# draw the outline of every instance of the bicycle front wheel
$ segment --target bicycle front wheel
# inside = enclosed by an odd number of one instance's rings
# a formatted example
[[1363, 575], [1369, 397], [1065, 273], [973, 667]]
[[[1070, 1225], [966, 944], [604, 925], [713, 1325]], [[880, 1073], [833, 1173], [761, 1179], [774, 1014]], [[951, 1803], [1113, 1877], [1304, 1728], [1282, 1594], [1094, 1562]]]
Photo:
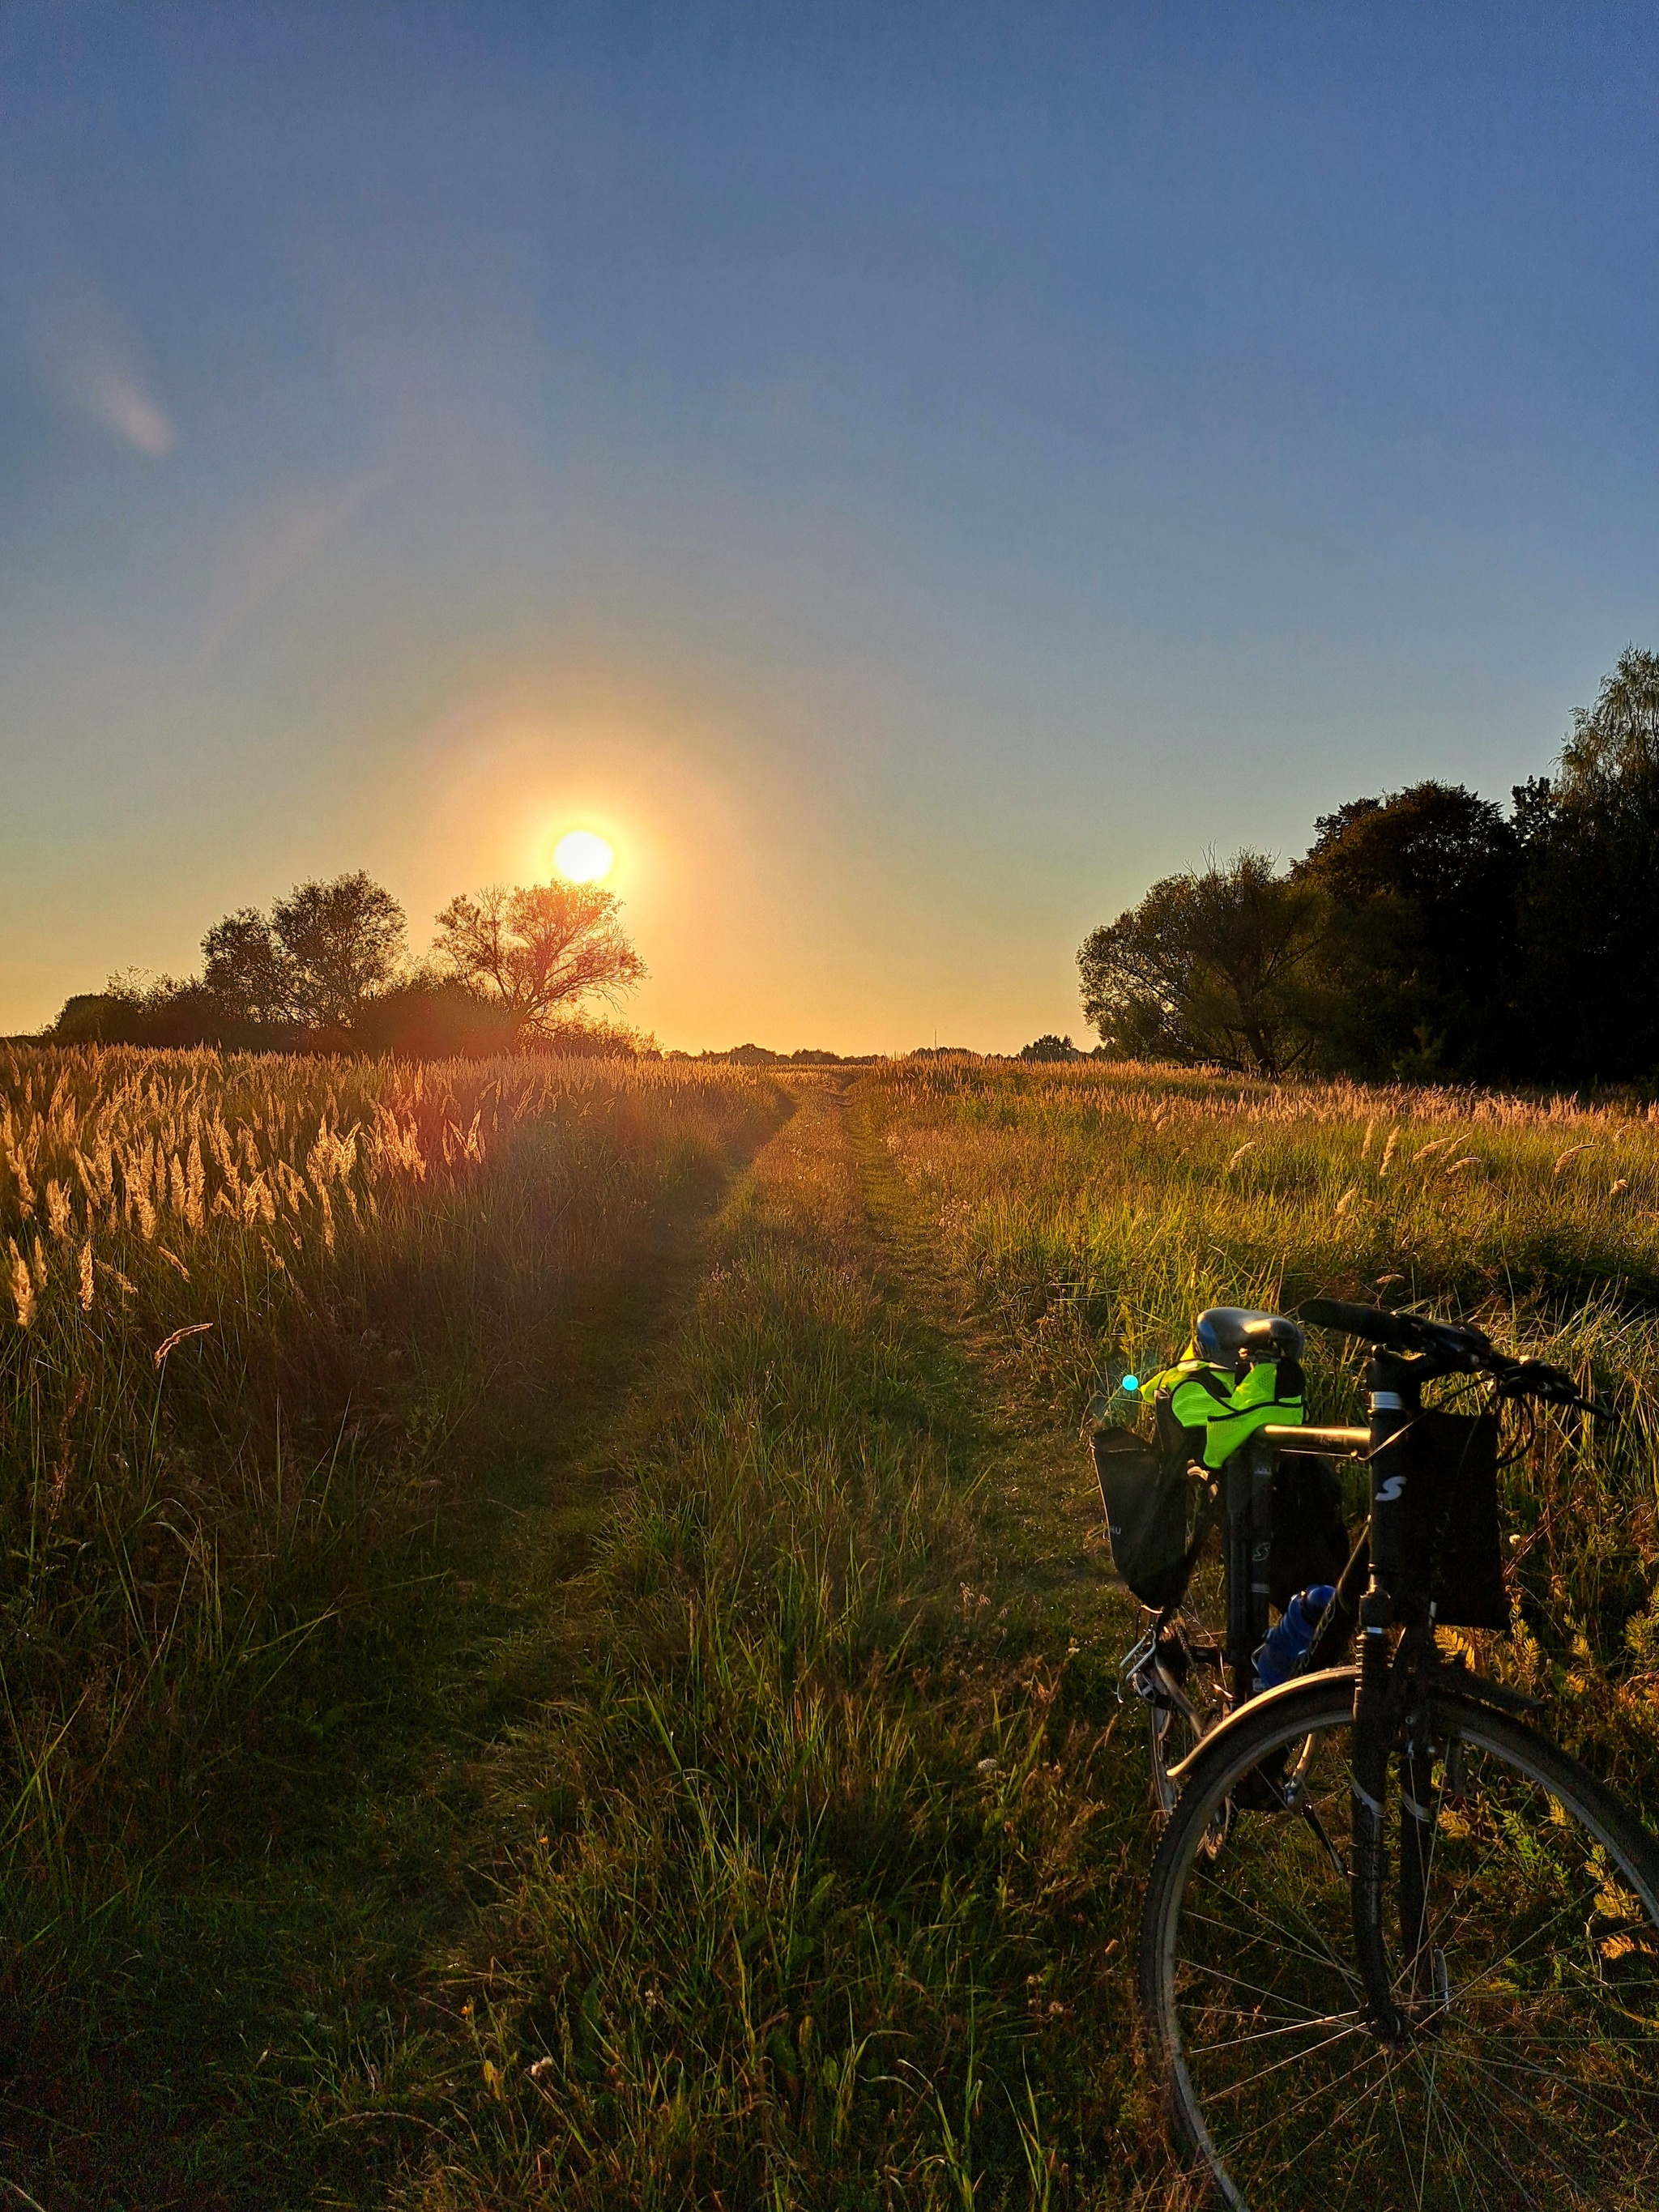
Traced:
[[1390, 2044], [1376, 2034], [1353, 1953], [1348, 1863], [1352, 1673], [1345, 1671], [1312, 1677], [1249, 1708], [1197, 1758], [1161, 1842], [1149, 1881], [1139, 1948], [1142, 2004], [1178, 2136], [1227, 2205], [1261, 2212], [1364, 2204], [1369, 2212], [1537, 2206], [1563, 2212], [1635, 2212], [1659, 2203], [1659, 1850], [1625, 1808], [1574, 1762], [1527, 1727], [1454, 1692], [1435, 1695], [1431, 1741], [1390, 1767], [1389, 1960], [1406, 2036]]

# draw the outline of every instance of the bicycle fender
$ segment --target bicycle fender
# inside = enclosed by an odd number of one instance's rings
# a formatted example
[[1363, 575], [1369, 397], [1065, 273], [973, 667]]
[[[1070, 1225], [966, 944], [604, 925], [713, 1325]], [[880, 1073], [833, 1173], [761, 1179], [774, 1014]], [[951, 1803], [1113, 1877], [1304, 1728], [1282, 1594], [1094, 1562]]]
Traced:
[[1522, 1720], [1545, 1709], [1546, 1701], [1477, 1675], [1464, 1667], [1441, 1667], [1431, 1679], [1428, 1691], [1431, 1699], [1437, 1692], [1453, 1695]]
[[[1248, 1701], [1203, 1737], [1184, 1759], [1169, 1769], [1170, 1777], [1178, 1789], [1184, 1788], [1187, 1777], [1200, 1759], [1224, 1742], [1244, 1717], [1289, 1701], [1312, 1684], [1341, 1679], [1352, 1684], [1358, 1679], [1356, 1667], [1348, 1664], [1297, 1675]], [[1545, 1702], [1455, 1666], [1438, 1668], [1430, 1685], [1431, 1698], [1437, 1692], [1464, 1699], [1522, 1720], [1542, 1710]]]
[[1244, 1719], [1291, 1702], [1304, 1693], [1310, 1686], [1342, 1680], [1353, 1685], [1358, 1671], [1351, 1663], [1340, 1667], [1294, 1676], [1285, 1682], [1248, 1700], [1202, 1738], [1185, 1759], [1167, 1771], [1178, 1788], [1184, 1788], [1187, 1776], [1198, 1762], [1223, 1745]]

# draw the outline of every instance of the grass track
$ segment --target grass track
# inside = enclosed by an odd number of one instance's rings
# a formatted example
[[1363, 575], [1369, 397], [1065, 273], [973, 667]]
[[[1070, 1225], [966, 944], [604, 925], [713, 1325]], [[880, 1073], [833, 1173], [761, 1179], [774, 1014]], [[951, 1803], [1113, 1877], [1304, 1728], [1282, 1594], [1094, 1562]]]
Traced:
[[[1139, 1778], [1115, 1757], [1109, 1674], [1072, 1650], [1071, 1621], [1036, 1571], [1053, 1544], [1034, 1524], [1000, 1575], [987, 1481], [1012, 1450], [1000, 1386], [927, 1278], [838, 1084], [804, 1087], [799, 1110], [760, 1154], [711, 1232], [708, 1275], [680, 1343], [623, 1441], [625, 1486], [596, 1565], [609, 1631], [580, 1697], [526, 1726], [494, 1765], [494, 1901], [440, 1973], [450, 1993], [450, 2060], [420, 2114], [396, 2203], [410, 2207], [1127, 2203], [1160, 2166], [1127, 2058], [1119, 1925], [1140, 1843]], [[331, 2085], [358, 2126], [397, 2130], [381, 2081], [364, 2067]]]

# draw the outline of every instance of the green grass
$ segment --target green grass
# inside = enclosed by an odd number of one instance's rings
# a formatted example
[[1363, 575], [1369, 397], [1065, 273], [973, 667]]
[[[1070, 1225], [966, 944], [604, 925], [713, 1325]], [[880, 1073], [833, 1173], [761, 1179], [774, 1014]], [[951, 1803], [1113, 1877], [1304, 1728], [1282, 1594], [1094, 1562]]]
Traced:
[[[63, 1739], [61, 1787], [15, 1792], [3, 1986], [29, 2020], [29, 2073], [0, 2130], [41, 2203], [373, 2206], [1175, 2206], [1183, 2202], [1138, 2065], [1127, 1966], [1149, 1836], [1140, 1729], [1114, 1698], [1115, 1662], [1139, 1618], [1109, 1577], [1078, 1421], [1098, 1379], [1177, 1352], [1198, 1306], [1370, 1290], [1467, 1314], [1576, 1366], [1621, 1407], [1606, 1437], [1554, 1426], [1507, 1476], [1522, 1625], [1485, 1660], [1549, 1697], [1559, 1729], [1650, 1809], [1659, 1767], [1659, 1506], [1647, 1393], [1655, 1372], [1659, 1136], [1637, 1115], [1340, 1086], [1268, 1089], [1157, 1071], [1023, 1069], [963, 1060], [773, 1083], [563, 1072], [519, 1109], [513, 1069], [441, 1071], [421, 1188], [385, 1180], [329, 1250], [316, 1217], [275, 1289], [253, 1263], [259, 1228], [207, 1215], [186, 1286], [136, 1218], [110, 1231], [132, 1296], [82, 1316], [67, 1263], [7, 1352], [22, 1492], [49, 1506], [64, 1395], [30, 1396], [29, 1359], [106, 1313], [77, 1462], [123, 1504], [167, 1496], [170, 1543], [214, 1529], [220, 1615], [259, 1626], [163, 1643], [137, 1627], [114, 1549], [65, 1554], [53, 1661], [27, 1655], [17, 1775], [102, 1663], [133, 1714], [122, 1732]], [[289, 1156], [308, 1153], [331, 1084], [335, 1126], [370, 1122], [381, 1073], [343, 1067], [283, 1072]], [[176, 1084], [273, 1121], [258, 1070], [162, 1056], [118, 1077], [164, 1104]], [[216, 1331], [172, 1354], [151, 1445], [152, 1352], [212, 1283]], [[1353, 1371], [1322, 1347], [1312, 1379], [1321, 1409], [1353, 1413]], [[315, 1620], [269, 1674], [235, 1654]], [[213, 1611], [175, 1560], [182, 1620]], [[341, 1357], [375, 1330], [367, 1379]], [[32, 1112], [62, 1072], [37, 1060]]]

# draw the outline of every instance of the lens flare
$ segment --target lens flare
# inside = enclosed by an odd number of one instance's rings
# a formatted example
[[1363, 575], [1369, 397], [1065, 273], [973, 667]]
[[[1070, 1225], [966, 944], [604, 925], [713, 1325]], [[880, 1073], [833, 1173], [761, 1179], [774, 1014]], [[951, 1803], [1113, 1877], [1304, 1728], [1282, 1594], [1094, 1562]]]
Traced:
[[614, 861], [613, 849], [606, 841], [592, 831], [579, 830], [568, 832], [560, 839], [554, 854], [555, 866], [568, 880], [577, 883], [599, 882], [609, 874]]

